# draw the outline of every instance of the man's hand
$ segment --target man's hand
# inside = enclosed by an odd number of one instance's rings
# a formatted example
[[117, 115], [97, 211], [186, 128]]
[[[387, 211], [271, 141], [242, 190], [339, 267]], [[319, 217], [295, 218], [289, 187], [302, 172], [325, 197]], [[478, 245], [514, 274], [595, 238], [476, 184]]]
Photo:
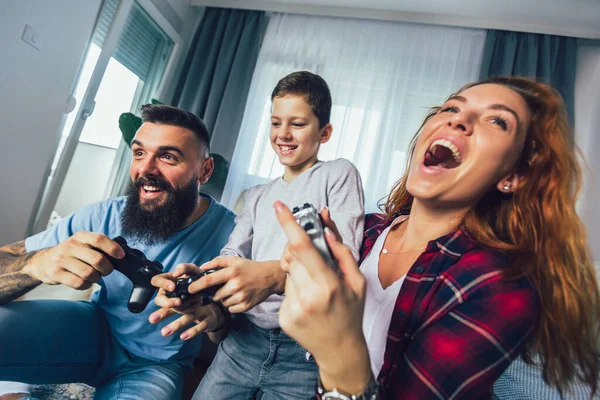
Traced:
[[82, 231], [76, 233], [56, 246], [38, 252], [30, 258], [28, 263], [23, 268], [23, 272], [32, 278], [47, 284], [53, 285], [62, 284], [80, 290], [84, 290], [90, 287], [94, 283], [100, 281], [101, 277], [110, 274], [113, 270], [112, 264], [98, 249], [118, 259], [125, 257], [124, 251], [120, 246], [105, 235]]
[[281, 270], [279, 260], [275, 261], [257, 262], [242, 258], [229, 256], [230, 257], [218, 257], [200, 267], [204, 271], [220, 267], [222, 269], [199, 279], [191, 284], [187, 290], [191, 293], [197, 293], [207, 288], [215, 285], [224, 284], [215, 294], [213, 301], [220, 301], [232, 313], [242, 313], [252, 308], [267, 299], [270, 295], [283, 292], [285, 285], [286, 273]]
[[214, 303], [207, 305], [203, 305], [203, 300], [202, 296], [196, 295], [192, 295], [184, 301], [178, 298], [170, 298], [166, 296], [167, 290], [171, 292], [175, 290], [175, 280], [185, 275], [188, 276], [198, 274], [200, 271], [198, 267], [192, 264], [179, 264], [173, 272], [158, 275], [152, 278], [151, 283], [159, 289], [158, 294], [155, 299], [155, 303], [162, 308], [152, 313], [149, 317], [149, 322], [153, 324], [160, 322], [175, 314], [183, 314], [181, 317], [162, 328], [161, 334], [166, 337], [195, 322], [195, 325], [183, 332], [179, 337], [183, 340], [188, 340], [203, 332], [211, 332], [224, 326], [229, 318], [221, 307]]
[[151, 280], [151, 284], [159, 289], [159, 291], [154, 302], [161, 307], [174, 308], [182, 306], [182, 300], [178, 298], [170, 298], [166, 296], [166, 292], [173, 292], [176, 288], [175, 281], [185, 275], [190, 276], [199, 274], [200, 270], [196, 265], [188, 263], [184, 263], [176, 266], [176, 267], [173, 271], [154, 276]]
[[164, 307], [152, 313], [149, 318], [149, 322], [153, 324], [157, 323], [175, 314], [182, 314], [182, 316], [161, 329], [162, 336], [167, 337], [193, 323], [196, 324], [179, 335], [182, 340], [188, 340], [203, 332], [212, 332], [225, 326], [230, 317], [222, 312], [224, 311], [215, 303], [207, 305], [202, 305], [202, 299], [199, 297], [192, 297], [184, 303], [187, 305], [183, 308], [172, 308]]

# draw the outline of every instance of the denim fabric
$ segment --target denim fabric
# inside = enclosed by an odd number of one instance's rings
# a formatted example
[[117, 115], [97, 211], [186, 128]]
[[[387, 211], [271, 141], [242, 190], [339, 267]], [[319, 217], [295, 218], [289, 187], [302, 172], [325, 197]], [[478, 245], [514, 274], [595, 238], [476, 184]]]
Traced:
[[262, 400], [287, 399], [314, 399], [319, 369], [310, 357], [307, 361], [306, 351], [278, 328], [272, 329], [263, 329], [253, 324], [243, 315], [238, 315], [234, 320], [227, 338], [220, 343], [216, 356], [194, 395], [193, 400], [208, 399], [215, 400], [248, 399], [255, 395]]
[[121, 347], [110, 332], [102, 311], [95, 303], [52, 300], [36, 300], [11, 303], [0, 307], [0, 380], [38, 384], [83, 382], [96, 388], [95, 399], [154, 399], [161, 400], [180, 399], [183, 382], [184, 367], [178, 363], [150, 361], [131, 354]]

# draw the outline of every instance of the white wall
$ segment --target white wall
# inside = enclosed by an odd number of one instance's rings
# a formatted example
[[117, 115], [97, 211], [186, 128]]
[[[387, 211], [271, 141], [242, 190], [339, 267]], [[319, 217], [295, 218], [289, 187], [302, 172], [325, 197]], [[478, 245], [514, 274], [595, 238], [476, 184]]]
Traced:
[[[67, 100], [72, 89], [76, 74], [94, 25], [100, 6], [101, 0], [11, 0], [2, 2], [0, 17], [0, 113], [0, 142], [3, 146], [0, 161], [0, 245], [23, 239], [43, 180], [58, 142], [58, 132], [63, 118]], [[26, 23], [32, 26], [43, 36], [44, 44], [42, 50], [38, 50], [21, 40]]]
[[575, 94], [575, 119], [576, 141], [582, 152], [587, 165], [584, 166], [585, 182], [584, 190], [579, 205], [579, 211], [588, 231], [588, 242], [592, 250], [593, 258], [600, 264], [600, 210], [598, 206], [600, 202], [600, 60], [600, 41], [590, 42], [581, 45], [578, 50], [578, 57]]

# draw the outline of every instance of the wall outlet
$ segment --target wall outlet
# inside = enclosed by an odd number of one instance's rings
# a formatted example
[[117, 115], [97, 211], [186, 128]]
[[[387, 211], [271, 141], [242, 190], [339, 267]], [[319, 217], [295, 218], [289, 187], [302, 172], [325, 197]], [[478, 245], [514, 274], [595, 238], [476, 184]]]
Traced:
[[22, 40], [39, 50], [43, 50], [42, 49], [44, 43], [44, 39], [41, 34], [32, 27], [28, 25], [25, 25], [25, 29], [22, 35]]

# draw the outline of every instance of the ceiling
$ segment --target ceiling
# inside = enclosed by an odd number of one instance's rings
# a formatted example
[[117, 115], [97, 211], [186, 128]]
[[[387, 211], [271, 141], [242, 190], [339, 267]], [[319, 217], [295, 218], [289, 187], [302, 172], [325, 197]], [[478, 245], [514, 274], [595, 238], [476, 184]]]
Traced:
[[188, 0], [193, 5], [248, 9], [321, 15], [390, 20], [456, 26], [463, 26], [542, 33], [596, 39], [600, 39], [600, 0], [245, 0]]

